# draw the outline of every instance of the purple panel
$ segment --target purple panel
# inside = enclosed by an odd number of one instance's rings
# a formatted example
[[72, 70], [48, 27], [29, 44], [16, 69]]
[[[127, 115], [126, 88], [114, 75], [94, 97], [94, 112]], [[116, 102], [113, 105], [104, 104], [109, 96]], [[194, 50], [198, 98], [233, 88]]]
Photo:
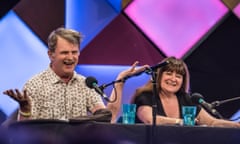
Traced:
[[164, 58], [159, 52], [157, 48], [153, 45], [137, 30], [135, 26], [131, 24], [127, 18], [124, 15], [120, 14], [104, 29], [82, 50], [79, 59], [79, 64], [93, 64], [116, 65], [131, 65], [134, 61], [138, 60], [142, 64], [150, 64], [148, 65], [156, 64]]
[[14, 10], [17, 14], [32, 30], [34, 32], [38, 35], [45, 44], [47, 44], [47, 39], [50, 32], [58, 27], [64, 26], [65, 16], [65, 10], [64, 6], [65, 4], [65, 0], [44, 0], [36, 1], [32, 2], [31, 0], [21, 0], [14, 8]]
[[171, 56], [182, 57], [188, 50], [192, 48], [203, 35], [227, 13], [228, 9], [224, 6], [222, 2], [218, 0], [191, 0], [187, 1], [171, 0], [134, 0], [125, 10], [125, 12], [140, 28], [167, 56]]
[[233, 12], [234, 10], [234, 12], [238, 17], [239, 19], [240, 17], [240, 4], [239, 4], [234, 8]]

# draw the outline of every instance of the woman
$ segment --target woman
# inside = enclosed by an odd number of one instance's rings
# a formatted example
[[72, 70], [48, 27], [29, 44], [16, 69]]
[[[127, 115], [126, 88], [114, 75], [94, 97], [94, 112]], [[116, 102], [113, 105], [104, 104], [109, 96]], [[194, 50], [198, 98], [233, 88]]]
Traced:
[[[189, 74], [188, 69], [185, 63], [181, 60], [174, 57], [170, 57], [163, 60], [168, 62], [168, 64], [158, 69], [157, 74], [157, 83], [158, 93], [156, 97], [157, 109], [156, 124], [181, 124], [183, 123], [181, 111], [181, 107], [185, 105], [195, 105], [191, 102], [190, 97], [187, 93], [189, 92]], [[152, 124], [152, 113], [153, 85], [151, 81], [150, 81], [142, 87], [136, 90], [136, 92], [133, 97], [131, 101], [132, 103], [136, 103], [137, 107], [137, 115], [136, 122], [142, 122], [146, 124]], [[240, 127], [239, 123], [232, 122], [230, 121], [217, 119], [212, 116], [206, 112], [203, 108], [197, 106], [196, 119], [196, 124], [199, 125], [217, 126], [228, 127]]]

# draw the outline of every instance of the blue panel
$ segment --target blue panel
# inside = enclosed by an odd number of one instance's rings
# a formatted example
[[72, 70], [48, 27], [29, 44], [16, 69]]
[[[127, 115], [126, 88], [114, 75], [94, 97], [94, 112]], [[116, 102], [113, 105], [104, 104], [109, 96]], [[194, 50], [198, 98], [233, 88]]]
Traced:
[[17, 16], [12, 10], [7, 15], [0, 20], [0, 37], [1, 41], [0, 45], [2, 54], [0, 58], [0, 65], [1, 69], [0, 74], [1, 75], [0, 80], [0, 96], [1, 98], [0, 103], [0, 107], [8, 116], [17, 108], [18, 104], [7, 96], [2, 94], [3, 91], [7, 89], [13, 89], [17, 88], [21, 90], [24, 83], [33, 75], [39, 72], [43, 69], [47, 67], [49, 62], [47, 54], [47, 50], [46, 47], [41, 41]]
[[120, 13], [122, 8], [122, 0], [108, 0], [108, 1], [117, 12]]
[[107, 0], [69, 0], [67, 1], [66, 2], [66, 27], [75, 29], [83, 33], [85, 37], [81, 46], [81, 50], [108, 24], [115, 18], [118, 14], [115, 10], [109, 3]]
[[229, 119], [236, 122], [240, 122], [240, 109]]

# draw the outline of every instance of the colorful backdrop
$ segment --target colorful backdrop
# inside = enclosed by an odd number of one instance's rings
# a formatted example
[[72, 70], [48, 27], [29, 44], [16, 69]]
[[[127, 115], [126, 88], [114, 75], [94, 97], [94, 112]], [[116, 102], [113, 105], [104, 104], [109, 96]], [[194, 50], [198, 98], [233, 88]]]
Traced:
[[[189, 67], [191, 78], [191, 91], [200, 93], [204, 96], [206, 101], [211, 102], [218, 100], [223, 100], [240, 96], [240, 87], [239, 83], [240, 79], [239, 47], [240, 27], [240, 7], [239, 0], [187, 0], [183, 1], [175, 0], [50, 0], [33, 1], [31, 0], [4, 0], [0, 2], [0, 46], [1, 50], [0, 65], [1, 69], [0, 74], [0, 105], [2, 120], [9, 116], [18, 107], [17, 103], [10, 99], [9, 97], [2, 94], [4, 90], [12, 88], [17, 88], [21, 89], [24, 84], [30, 77], [46, 68], [49, 62], [47, 55], [47, 46], [46, 41], [50, 32], [58, 27], [62, 26], [75, 29], [84, 34], [84, 39], [81, 45], [81, 53], [76, 71], [86, 76], [93, 76], [97, 78], [99, 85], [112, 82], [120, 71], [129, 67], [134, 61], [138, 60], [142, 66], [144, 64], [155, 65], [165, 57], [174, 56], [184, 59]], [[147, 73], [127, 80], [124, 90], [124, 103], [128, 103], [131, 96], [136, 88], [144, 84], [150, 77]], [[235, 118], [239, 117], [237, 113], [239, 109], [240, 101], [235, 101], [220, 105], [217, 109], [225, 118]], [[104, 90], [106, 94], [110, 96], [111, 86]]]

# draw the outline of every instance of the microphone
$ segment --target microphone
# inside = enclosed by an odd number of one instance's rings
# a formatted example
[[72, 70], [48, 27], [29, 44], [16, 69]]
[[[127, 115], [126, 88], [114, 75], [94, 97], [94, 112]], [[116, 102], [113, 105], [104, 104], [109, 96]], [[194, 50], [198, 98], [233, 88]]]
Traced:
[[198, 104], [199, 104], [209, 112], [215, 116], [219, 117], [217, 118], [222, 118], [222, 117], [218, 112], [216, 109], [214, 109], [212, 105], [205, 101], [202, 95], [198, 93], [194, 93], [191, 95], [191, 99], [193, 103]]
[[147, 68], [148, 70], [146, 71], [150, 71], [149, 70], [153, 71], [161, 67], [165, 66], [170, 63], [169, 61], [166, 61], [162, 62], [150, 67], [151, 68]]
[[90, 89], [94, 88], [96, 92], [102, 96], [105, 100], [109, 102], [110, 101], [108, 97], [107, 98], [106, 94], [104, 94], [103, 90], [100, 89], [98, 85], [98, 81], [96, 80], [97, 79], [91, 76], [90, 76], [86, 78], [85, 81], [86, 85], [90, 88], [92, 88]]
[[170, 63], [169, 61], [165, 61], [161, 63], [160, 63], [145, 69], [145, 70], [138, 72], [132, 75], [128, 76], [125, 77], [120, 80], [122, 82], [124, 82], [128, 79], [134, 76], [136, 76], [140, 75], [145, 72], [145, 73], [149, 74], [153, 71], [157, 70], [157, 69], [166, 65]]

